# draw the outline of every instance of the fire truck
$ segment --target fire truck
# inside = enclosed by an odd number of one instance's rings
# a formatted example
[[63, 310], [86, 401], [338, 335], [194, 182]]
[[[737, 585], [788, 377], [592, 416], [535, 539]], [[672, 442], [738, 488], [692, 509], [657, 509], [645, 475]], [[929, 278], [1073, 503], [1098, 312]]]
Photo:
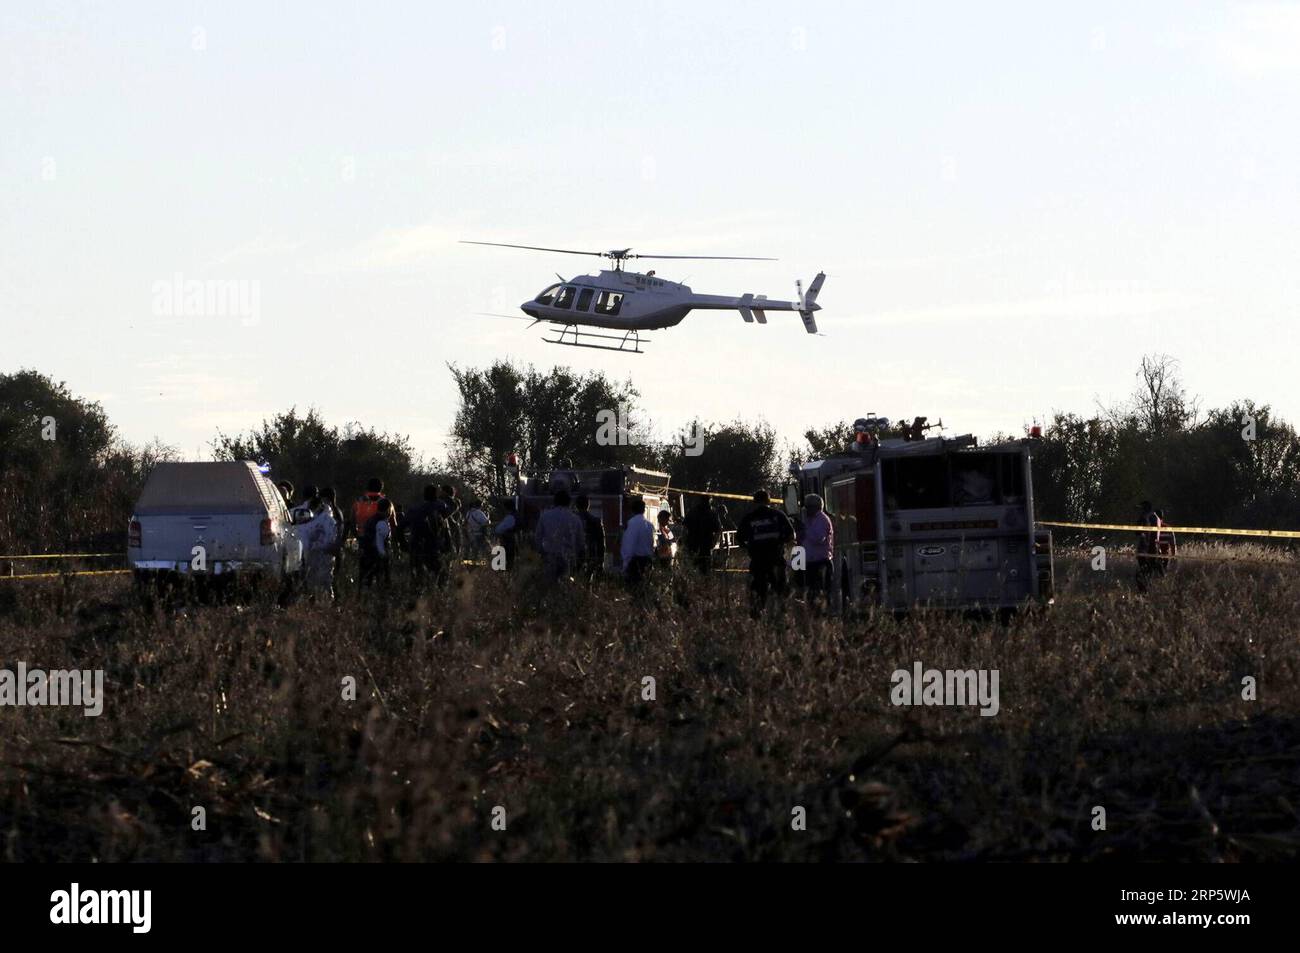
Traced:
[[867, 417], [855, 421], [853, 441], [844, 452], [790, 467], [793, 478], [786, 491], [786, 510], [795, 516], [805, 495], [820, 494], [834, 528], [836, 588], [845, 606], [875, 606], [896, 611], [914, 608], [1009, 610], [1031, 603], [1053, 602], [1053, 557], [1050, 531], [1035, 529], [1031, 469], [1034, 437], [981, 446], [972, 435], [927, 437], [925, 418], [917, 418], [912, 425], [890, 428], [888, 418]]
[[531, 476], [518, 476], [514, 499], [522, 533], [531, 536], [541, 513], [552, 504], [556, 493], [565, 489], [573, 499], [582, 493], [588, 497], [590, 511], [602, 518], [606, 538], [606, 568], [620, 569], [621, 536], [631, 514], [629, 503], [635, 495], [645, 500], [645, 516], [655, 524], [661, 510], [673, 512], [669, 499], [669, 474], [632, 466], [593, 469], [562, 467]]

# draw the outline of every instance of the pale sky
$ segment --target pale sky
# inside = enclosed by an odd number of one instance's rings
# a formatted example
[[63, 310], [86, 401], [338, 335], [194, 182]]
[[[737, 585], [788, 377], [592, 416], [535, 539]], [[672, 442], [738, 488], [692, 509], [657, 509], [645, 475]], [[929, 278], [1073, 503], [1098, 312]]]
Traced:
[[[456, 396], [445, 362], [484, 367], [496, 358], [630, 375], [654, 421], [670, 430], [697, 414], [707, 419], [766, 418], [782, 435], [868, 413], [942, 417], [950, 432], [1016, 431], [1056, 409], [1084, 412], [1128, 395], [1142, 354], [1168, 351], [1206, 407], [1249, 396], [1300, 423], [1300, 377], [1293, 366], [1300, 295], [1300, 5], [1276, 3], [567, 3], [22, 3], [0, 10], [0, 370], [35, 367], [101, 403], [129, 441], [164, 440], [188, 456], [204, 453], [217, 428], [239, 432], [292, 405], [410, 435], [419, 450], [441, 455]], [[477, 313], [511, 312], [555, 278], [593, 272], [598, 260], [455, 244], [458, 238], [580, 248], [774, 256], [777, 262], [646, 262], [699, 292], [792, 298], [794, 280], [826, 270], [820, 337], [805, 335], [796, 315], [773, 313], [764, 328], [728, 312], [697, 312], [632, 356], [550, 346], [523, 323]], [[257, 316], [165, 314], [156, 293], [176, 278], [241, 283]]]

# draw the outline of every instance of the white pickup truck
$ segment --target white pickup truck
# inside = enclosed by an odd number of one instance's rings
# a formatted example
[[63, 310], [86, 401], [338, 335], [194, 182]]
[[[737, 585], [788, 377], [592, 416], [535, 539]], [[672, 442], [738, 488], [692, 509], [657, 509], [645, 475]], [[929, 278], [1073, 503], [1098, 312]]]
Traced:
[[204, 577], [251, 572], [282, 579], [300, 572], [303, 548], [281, 494], [267, 476], [251, 461], [233, 462], [166, 462], [157, 464], [148, 477], [129, 524], [127, 561], [140, 581], [159, 576]]

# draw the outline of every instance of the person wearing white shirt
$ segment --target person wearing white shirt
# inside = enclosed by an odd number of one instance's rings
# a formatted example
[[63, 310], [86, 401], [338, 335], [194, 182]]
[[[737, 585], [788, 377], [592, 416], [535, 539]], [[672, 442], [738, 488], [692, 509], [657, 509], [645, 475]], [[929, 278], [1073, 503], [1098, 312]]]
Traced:
[[326, 594], [333, 598], [333, 575], [337, 536], [337, 528], [331, 509], [317, 498], [312, 509], [316, 512], [300, 529], [299, 534], [304, 543], [304, 583], [310, 593], [317, 594]]
[[655, 527], [645, 516], [645, 501], [639, 498], [631, 502], [632, 514], [623, 533], [620, 550], [624, 575], [629, 586], [639, 586], [652, 562], [655, 544]]

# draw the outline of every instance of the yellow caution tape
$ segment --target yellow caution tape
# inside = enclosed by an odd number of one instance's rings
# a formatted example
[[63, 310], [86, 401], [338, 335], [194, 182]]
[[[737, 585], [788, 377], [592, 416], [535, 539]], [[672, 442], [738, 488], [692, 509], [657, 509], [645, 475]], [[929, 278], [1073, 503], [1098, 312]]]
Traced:
[[[1300, 530], [1264, 530], [1223, 528], [1171, 526], [1154, 527], [1134, 524], [1103, 524], [1054, 521], [1036, 521], [1036, 525], [1046, 527], [1073, 528], [1109, 531], [1140, 532], [1157, 532], [1161, 530], [1192, 535], [1217, 535], [1279, 539], [1300, 539]], [[674, 492], [686, 495], [702, 495], [722, 499], [752, 501], [752, 494], [736, 494], [717, 491], [703, 491], [669, 487], [665, 488], [654, 488], [651, 492], [663, 494]]]
[[1037, 521], [1038, 526], [1118, 531], [1146, 532], [1150, 533], [1165, 531], [1180, 534], [1211, 535], [1224, 535], [1281, 539], [1300, 539], [1300, 531], [1288, 530], [1260, 530], [1225, 528], [1189, 527], [1165, 525], [1160, 527], [1130, 524], [1103, 524], [1043, 521]]
[[64, 572], [33, 573], [13, 575], [0, 575], [0, 581], [12, 579], [55, 578], [70, 576], [90, 576], [120, 574], [128, 574], [133, 570], [108, 570], [104, 571], [86, 571]]
[[636, 493], [651, 493], [657, 495], [665, 495], [669, 493], [676, 493], [686, 495], [708, 496], [712, 498], [738, 500], [749, 502], [753, 502], [753, 494], [736, 494], [717, 491], [704, 491], [684, 489], [673, 487], [643, 487], [639, 485], [633, 488]]

